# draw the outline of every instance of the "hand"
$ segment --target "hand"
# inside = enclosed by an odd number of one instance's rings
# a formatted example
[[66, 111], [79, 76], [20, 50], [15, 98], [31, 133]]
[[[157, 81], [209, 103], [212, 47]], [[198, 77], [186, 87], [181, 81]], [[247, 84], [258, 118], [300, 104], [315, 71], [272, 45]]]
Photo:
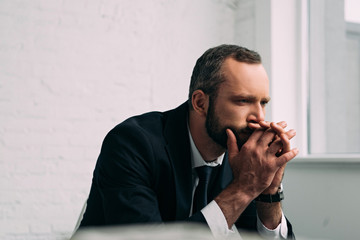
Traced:
[[234, 178], [234, 182], [238, 184], [239, 188], [242, 188], [243, 192], [253, 199], [266, 190], [271, 191], [279, 186], [286, 163], [292, 159], [297, 155], [298, 151], [297, 149], [290, 150], [290, 139], [294, 136], [292, 131], [285, 132], [285, 130], [280, 126], [284, 126], [284, 123], [280, 123], [274, 126], [274, 123], [262, 122], [257, 128], [244, 145], [239, 150], [236, 142], [236, 138], [234, 134], [231, 130], [227, 129], [228, 140], [227, 145], [228, 145], [229, 161], [233, 171]]
[[[282, 147], [280, 151], [275, 155], [280, 156], [285, 153], [291, 151], [290, 144], [290, 140], [296, 135], [296, 131], [292, 129], [286, 132], [285, 131], [285, 127], [287, 126], [286, 122], [282, 122], [276, 123], [272, 122], [271, 124], [270, 122], [270, 127], [275, 131], [277, 135], [276, 134], [274, 141], [270, 144], [278, 144]], [[275, 194], [278, 190], [283, 178], [286, 165], [285, 163], [283, 166], [279, 168], [279, 169], [275, 175], [273, 181], [268, 188], [263, 191], [262, 194]]]

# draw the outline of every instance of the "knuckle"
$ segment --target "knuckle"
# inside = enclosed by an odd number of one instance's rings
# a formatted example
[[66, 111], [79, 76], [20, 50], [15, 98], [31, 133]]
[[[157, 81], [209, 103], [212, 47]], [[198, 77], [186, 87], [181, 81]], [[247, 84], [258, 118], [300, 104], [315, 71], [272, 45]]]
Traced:
[[259, 144], [257, 145], [264, 145], [265, 143], [263, 138], [259, 138], [261, 139], [258, 139], [257, 143]]
[[242, 146], [241, 150], [245, 152], [246, 153], [251, 152], [252, 148], [251, 144], [248, 142], [247, 142]]

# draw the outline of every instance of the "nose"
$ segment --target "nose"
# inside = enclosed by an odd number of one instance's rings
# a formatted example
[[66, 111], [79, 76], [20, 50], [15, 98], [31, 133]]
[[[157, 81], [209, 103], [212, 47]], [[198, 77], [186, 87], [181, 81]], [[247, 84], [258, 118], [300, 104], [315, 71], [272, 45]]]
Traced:
[[250, 112], [247, 119], [248, 122], [258, 123], [258, 122], [266, 120], [265, 119], [265, 108], [260, 104], [254, 104], [250, 110]]

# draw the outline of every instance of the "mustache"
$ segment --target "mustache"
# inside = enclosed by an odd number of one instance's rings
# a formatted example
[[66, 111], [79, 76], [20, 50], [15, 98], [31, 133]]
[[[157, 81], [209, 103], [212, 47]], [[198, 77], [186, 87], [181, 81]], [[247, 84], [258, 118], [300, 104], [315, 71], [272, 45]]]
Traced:
[[252, 134], [254, 131], [254, 129], [252, 129], [247, 126], [247, 127], [240, 129], [239, 133], [250, 134]]
[[241, 135], [251, 135], [254, 131], [254, 129], [252, 129], [247, 126], [242, 128], [237, 129], [230, 127], [229, 127], [233, 132], [236, 135], [234, 136]]

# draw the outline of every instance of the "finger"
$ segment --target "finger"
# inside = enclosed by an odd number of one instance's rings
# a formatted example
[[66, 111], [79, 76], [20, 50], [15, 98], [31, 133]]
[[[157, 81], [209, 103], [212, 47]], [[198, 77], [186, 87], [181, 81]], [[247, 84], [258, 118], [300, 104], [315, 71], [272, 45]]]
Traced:
[[286, 128], [287, 127], [287, 123], [285, 121], [281, 121], [276, 124], [282, 127], [282, 128]]
[[289, 139], [291, 139], [296, 135], [296, 131], [293, 129], [290, 130], [286, 132], [285, 133], [285, 129], [284, 129], [287, 125], [287, 123], [283, 121], [282, 122], [276, 123], [272, 123], [270, 124], [272, 129], [274, 129], [274, 132], [275, 130], [280, 137], [282, 135], [280, 134], [286, 133], [286, 135]]
[[[260, 128], [260, 127], [265, 129], [270, 128], [270, 123], [272, 122], [266, 121], [261, 121], [257, 123], [249, 123], [249, 127], [253, 128], [254, 129]], [[277, 123], [281, 125], [279, 126], [281, 126], [285, 128], [286, 126], [286, 124], [284, 121], [282, 122]], [[284, 122], [285, 124], [284, 126], [283, 126]]]
[[[271, 127], [271, 122], [267, 121], [261, 121], [257, 123], [259, 126], [266, 129]], [[287, 127], [287, 123], [285, 121], [281, 121], [276, 124], [283, 128], [286, 128]]]
[[273, 142], [270, 142], [268, 146], [270, 147], [271, 144], [278, 140], [281, 140], [279, 136], [275, 135], [272, 141]]
[[260, 124], [258, 123], [248, 123], [248, 127], [254, 130], [261, 128], [262, 128]]
[[[262, 129], [267, 129], [267, 130], [270, 128], [274, 130], [275, 130], [276, 134], [280, 135], [286, 131], [284, 129], [287, 125], [288, 124], [284, 121], [282, 121], [277, 123], [265, 121], [260, 121], [259, 123], [255, 123], [259, 125], [258, 130], [261, 126]], [[271, 144], [274, 140], [274, 136], [273, 131], [269, 131], [271, 130], [267, 131], [266, 130], [264, 134], [264, 139], [258, 139], [260, 140], [259, 142], [263, 144]], [[293, 132], [291, 132], [288, 134], [292, 139], [293, 135], [292, 137]], [[283, 138], [285, 137], [284, 135]]]
[[226, 129], [227, 137], [227, 142], [228, 152], [229, 156], [233, 156], [237, 154], [239, 151], [237, 144], [236, 136], [234, 134], [231, 129]]
[[268, 129], [264, 131], [263, 135], [258, 139], [257, 144], [264, 147], [268, 147], [274, 140], [278, 138], [275, 131], [273, 129], [269, 128]]
[[277, 133], [280, 138], [282, 142], [283, 147], [282, 152], [285, 152], [290, 151], [291, 147], [290, 146], [290, 139], [291, 139], [296, 135], [296, 131], [292, 129], [289, 131], [285, 132], [285, 129], [283, 128], [278, 124], [272, 122], [271, 125], [270, 123], [272, 129]]
[[[276, 154], [276, 156], [279, 156], [291, 150], [290, 144], [290, 140], [286, 137], [282, 138], [276, 137], [276, 141], [275, 139], [270, 145], [268, 149], [268, 153], [271, 155]], [[282, 135], [284, 135], [283, 133]]]
[[[293, 129], [292, 129], [288, 131], [284, 134], [282, 134], [282, 135], [286, 135], [282, 137], [285, 138], [285, 137], [290, 140], [294, 137], [296, 136], [296, 131]], [[281, 137], [281, 136], [280, 134], [280, 139]]]
[[[287, 139], [286, 137], [280, 138], [279, 136], [275, 136], [274, 141], [269, 144], [269, 148], [268, 150], [270, 154], [276, 154], [276, 156], [279, 156], [284, 153], [290, 151], [290, 140], [296, 135], [296, 131], [295, 130], [291, 130], [287, 132], [286, 131]], [[283, 133], [282, 135], [284, 135]]]
[[291, 147], [290, 144], [290, 140], [296, 135], [296, 131], [292, 129], [291, 130], [285, 133], [282, 133], [280, 136], [280, 138], [282, 142], [282, 152], [285, 152], [290, 151]]
[[270, 128], [270, 122], [266, 121], [260, 121], [259, 124], [262, 128], [266, 128], [264, 129]]
[[278, 156], [277, 163], [278, 167], [281, 167], [282, 166], [294, 158], [299, 152], [300, 151], [296, 148], [295, 148], [283, 154], [279, 157]]
[[[251, 143], [249, 144], [264, 145], [268, 144], [273, 140], [271, 139], [275, 136], [275, 132], [270, 129], [270, 128], [266, 130], [262, 128], [258, 128], [252, 133], [247, 142]], [[264, 133], [268, 131], [272, 131], [272, 136], [268, 136], [265, 140], [263, 137]]]
[[296, 131], [293, 129], [290, 130], [285, 133], [288, 139], [291, 140], [295, 135], [296, 137]]
[[269, 150], [267, 150], [270, 155], [278, 154], [283, 151], [283, 143], [281, 139], [280, 138], [276, 136], [275, 140], [271, 143], [268, 149]]
[[285, 164], [279, 168], [274, 177], [272, 182], [269, 187], [265, 190], [264, 190], [262, 194], [275, 194], [277, 192], [280, 185], [282, 181], [284, 175], [286, 164]]
[[285, 129], [279, 124], [272, 122], [270, 124], [271, 127], [279, 136], [283, 133], [285, 133]]

